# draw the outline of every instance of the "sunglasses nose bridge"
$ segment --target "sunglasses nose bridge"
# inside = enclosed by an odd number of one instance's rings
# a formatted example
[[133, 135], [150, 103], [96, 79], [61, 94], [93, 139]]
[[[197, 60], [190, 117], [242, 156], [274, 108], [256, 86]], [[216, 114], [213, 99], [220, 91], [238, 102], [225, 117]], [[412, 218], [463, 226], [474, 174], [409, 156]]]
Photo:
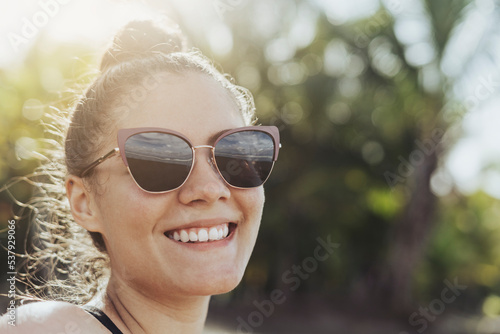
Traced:
[[195, 150], [201, 148], [209, 148], [213, 150], [214, 148], [214, 146], [208, 145], [200, 145], [196, 146], [191, 147]]
[[[214, 151], [215, 147], [210, 145], [199, 145], [197, 146], [192, 146], [194, 158], [196, 158], [196, 150], [202, 148], [206, 148], [211, 150], [210, 154], [207, 160], [211, 165], [212, 167], [216, 169], [215, 166]], [[194, 165], [194, 160], [193, 163]]]

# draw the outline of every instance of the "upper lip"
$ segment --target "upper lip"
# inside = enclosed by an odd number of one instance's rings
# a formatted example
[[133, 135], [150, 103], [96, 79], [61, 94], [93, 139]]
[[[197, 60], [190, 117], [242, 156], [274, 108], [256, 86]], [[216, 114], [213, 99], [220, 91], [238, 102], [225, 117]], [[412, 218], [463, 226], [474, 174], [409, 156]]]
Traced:
[[211, 219], [207, 219], [199, 220], [187, 223], [183, 225], [178, 226], [171, 228], [170, 228], [165, 232], [183, 229], [196, 228], [206, 228], [226, 223], [231, 223], [238, 224], [237, 220], [232, 219], [222, 218], [213, 218]]

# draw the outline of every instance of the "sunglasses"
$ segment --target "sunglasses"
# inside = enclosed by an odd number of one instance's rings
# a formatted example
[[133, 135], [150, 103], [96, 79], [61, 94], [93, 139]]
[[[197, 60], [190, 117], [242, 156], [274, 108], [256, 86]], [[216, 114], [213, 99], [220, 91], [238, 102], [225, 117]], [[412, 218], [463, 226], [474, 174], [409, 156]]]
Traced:
[[189, 139], [178, 132], [161, 128], [135, 128], [118, 130], [118, 147], [96, 160], [83, 170], [80, 176], [84, 177], [94, 168], [119, 152], [125, 165], [136, 184], [143, 190], [150, 193], [165, 193], [179, 188], [185, 183], [193, 169], [196, 149], [205, 148], [211, 149], [212, 161], [223, 180], [232, 187], [245, 189], [261, 186], [269, 178], [280, 148], [278, 127], [272, 126], [249, 126], [224, 131], [215, 135], [214, 146], [204, 145], [193, 146]]

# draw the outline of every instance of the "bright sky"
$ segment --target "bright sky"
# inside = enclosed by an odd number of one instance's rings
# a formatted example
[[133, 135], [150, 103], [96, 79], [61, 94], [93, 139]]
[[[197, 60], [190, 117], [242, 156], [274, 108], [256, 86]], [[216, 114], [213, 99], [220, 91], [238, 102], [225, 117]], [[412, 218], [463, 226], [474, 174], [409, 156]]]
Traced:
[[[131, 19], [162, 15], [139, 1], [121, 0], [23, 0], [23, 1], [0, 1], [0, 67], [7, 68], [15, 64], [21, 64], [24, 56], [35, 38], [40, 32], [57, 41], [78, 41], [101, 47], [105, 45], [112, 33]], [[450, 190], [452, 180], [463, 193], [471, 193], [481, 188], [494, 197], [500, 198], [500, 133], [499, 129], [500, 120], [500, 37], [497, 35], [496, 47], [492, 47], [492, 58], [497, 60], [496, 66], [492, 61], [478, 60], [456, 87], [456, 95], [463, 98], [463, 103], [477, 107], [463, 121], [464, 134], [451, 151], [443, 166], [433, 182], [436, 193], [444, 195]], [[420, 15], [421, 7], [418, 0], [382, 0], [384, 4], [396, 18], [396, 36], [406, 47], [406, 58], [420, 67], [432, 61], [434, 54], [433, 47], [425, 43], [429, 33], [428, 24], [424, 16]], [[183, 15], [189, 25], [202, 30], [211, 27], [207, 32], [207, 38], [215, 52], [224, 53], [232, 48], [231, 33], [216, 10], [216, 5], [239, 4], [250, 0], [171, 0], [173, 7], [189, 15]], [[477, 37], [492, 24], [496, 24], [491, 14], [493, 10], [493, 0], [476, 0], [470, 16], [461, 29], [441, 69], [450, 77], [462, 76], [461, 67], [469, 55], [466, 51], [472, 50], [482, 42]], [[353, 19], [368, 16], [379, 7], [379, 0], [353, 0], [347, 1], [311, 0], [323, 8], [332, 24], [341, 24]], [[28, 36], [16, 45], [14, 34]], [[437, 83], [428, 79], [428, 89]], [[496, 168], [485, 168], [497, 164]], [[465, 51], [463, 45], [468, 45]]]

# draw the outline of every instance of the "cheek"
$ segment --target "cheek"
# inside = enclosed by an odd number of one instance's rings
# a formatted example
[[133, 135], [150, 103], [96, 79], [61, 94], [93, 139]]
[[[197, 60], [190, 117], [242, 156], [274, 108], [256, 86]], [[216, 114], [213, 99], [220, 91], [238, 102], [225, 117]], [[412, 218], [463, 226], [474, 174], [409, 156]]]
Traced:
[[265, 200], [264, 188], [262, 186], [257, 188], [249, 190], [248, 191], [250, 192], [247, 197], [246, 204], [246, 210], [251, 214], [259, 217], [259, 222], [262, 215], [263, 208]]
[[[157, 201], [148, 194], [142, 191], [134, 184], [120, 180], [113, 181], [109, 180], [108, 184], [113, 184], [113, 186], [108, 188], [97, 198], [96, 205], [98, 207], [100, 224], [102, 227], [101, 232], [111, 253], [116, 248], [121, 248], [125, 245], [133, 246], [136, 243], [130, 242], [141, 240], [149, 236], [151, 231], [154, 227], [153, 223], [158, 212], [155, 208], [159, 207]], [[160, 208], [165, 206], [164, 200]]]
[[146, 193], [137, 186], [120, 160], [115, 162], [114, 165], [107, 168], [112, 170], [106, 170], [99, 176], [100, 188], [96, 200], [96, 205], [103, 220], [106, 225], [119, 223], [120, 217], [140, 217], [153, 212], [151, 209], [154, 208], [155, 203], [154, 198], [151, 194]]
[[262, 215], [263, 207], [265, 199], [263, 187], [253, 189], [243, 190], [239, 197], [239, 201], [241, 210], [245, 218], [246, 226], [247, 229], [250, 233], [249, 237], [250, 237], [254, 243], [258, 233], [260, 225]]
[[156, 224], [160, 219], [161, 211], [159, 208], [165, 208], [165, 199], [160, 206], [158, 200], [153, 198], [149, 198], [149, 195], [139, 190], [140, 194], [131, 189], [130, 191], [117, 191], [107, 194], [103, 197], [100, 205], [103, 211], [102, 217], [103, 231], [102, 233], [110, 259], [113, 274], [126, 281], [137, 281], [143, 279], [142, 273], [151, 269], [148, 263], [145, 259], [150, 259], [155, 252], [154, 245], [154, 231]]

